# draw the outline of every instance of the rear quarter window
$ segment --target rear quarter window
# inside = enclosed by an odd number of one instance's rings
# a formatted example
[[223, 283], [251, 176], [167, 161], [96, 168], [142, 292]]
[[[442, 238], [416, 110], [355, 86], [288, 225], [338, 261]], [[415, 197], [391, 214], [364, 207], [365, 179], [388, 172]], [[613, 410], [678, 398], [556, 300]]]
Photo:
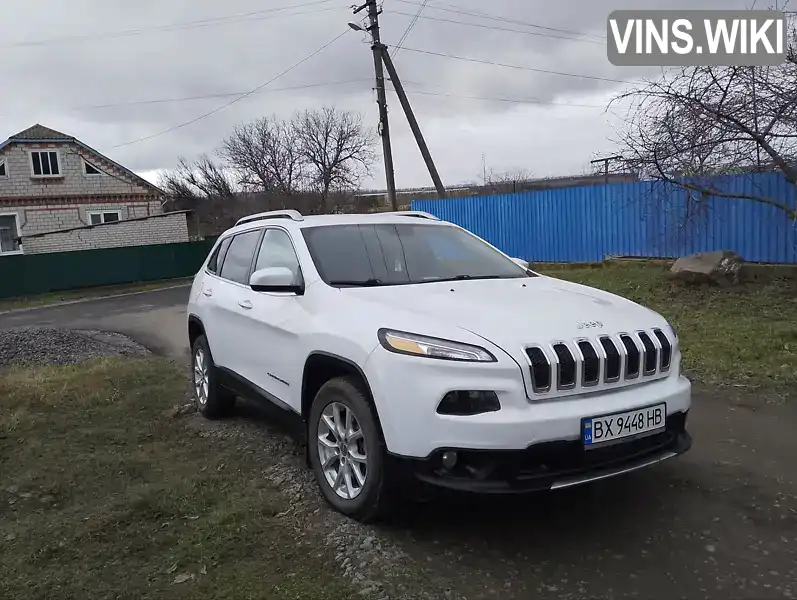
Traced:
[[207, 266], [207, 270], [213, 274], [217, 274], [224, 260], [232, 238], [229, 237], [225, 239], [217, 246], [209, 260]]

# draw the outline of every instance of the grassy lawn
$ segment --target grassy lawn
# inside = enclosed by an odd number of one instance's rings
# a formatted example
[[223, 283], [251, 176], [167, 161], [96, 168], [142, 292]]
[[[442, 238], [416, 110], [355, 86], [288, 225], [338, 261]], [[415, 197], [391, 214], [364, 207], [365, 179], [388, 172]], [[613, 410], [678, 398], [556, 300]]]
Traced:
[[711, 385], [728, 383], [784, 389], [797, 383], [797, 281], [780, 280], [767, 283], [753, 283], [730, 289], [685, 285], [667, 278], [667, 266], [648, 263], [608, 263], [599, 267], [567, 268], [540, 268], [544, 274], [603, 289], [629, 298], [657, 311], [670, 321], [678, 332], [683, 351], [685, 371]]
[[234, 438], [204, 437], [186, 427], [187, 418], [174, 418], [167, 409], [186, 398], [186, 376], [169, 363], [158, 360], [106, 359], [77, 366], [8, 371], [0, 375], [0, 598], [30, 599], [57, 598], [251, 598], [324, 600], [354, 597], [353, 590], [344, 583], [325, 550], [298, 543], [277, 517], [284, 507], [276, 490], [265, 483], [259, 473], [265, 466], [254, 452], [241, 451]]
[[153, 290], [189, 282], [190, 278], [150, 282], [98, 287], [49, 293], [31, 296], [5, 299], [0, 299], [0, 312], [14, 309], [41, 306], [67, 301], [90, 298], [100, 298], [125, 293]]

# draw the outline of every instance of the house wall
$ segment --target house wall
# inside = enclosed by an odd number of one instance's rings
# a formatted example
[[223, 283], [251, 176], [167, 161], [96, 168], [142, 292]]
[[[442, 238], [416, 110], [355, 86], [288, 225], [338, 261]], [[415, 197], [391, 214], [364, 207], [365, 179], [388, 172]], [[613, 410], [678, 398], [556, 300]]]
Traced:
[[[132, 179], [128, 174], [96, 155], [92, 155], [75, 143], [12, 143], [0, 152], [0, 160], [6, 159], [6, 177], [0, 177], [0, 199], [6, 199], [10, 197], [34, 197], [38, 198], [64, 196], [129, 194], [138, 194], [153, 195], [153, 190]], [[32, 176], [29, 152], [33, 150], [58, 150], [61, 178], [37, 178]], [[87, 159], [106, 174], [87, 176], [83, 172], [83, 158]]]
[[185, 242], [189, 240], [185, 212], [129, 221], [123, 221], [66, 231], [62, 231], [22, 238], [22, 247], [25, 254], [35, 254], [108, 248], [151, 245]]
[[122, 198], [105, 197], [95, 198], [53, 199], [49, 201], [36, 201], [6, 202], [0, 203], [0, 215], [16, 214], [20, 230], [17, 235], [23, 236], [85, 226], [90, 224], [88, 213], [98, 211], [119, 211], [122, 220], [161, 214], [161, 204], [157, 201], [126, 201]]

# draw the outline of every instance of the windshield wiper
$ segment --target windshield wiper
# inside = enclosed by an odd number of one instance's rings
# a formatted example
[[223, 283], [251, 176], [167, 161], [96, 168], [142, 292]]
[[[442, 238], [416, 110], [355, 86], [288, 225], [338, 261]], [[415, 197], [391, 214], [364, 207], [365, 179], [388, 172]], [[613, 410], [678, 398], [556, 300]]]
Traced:
[[490, 275], [474, 276], [464, 274], [446, 278], [432, 279], [426, 281], [431, 282], [443, 282], [450, 281], [473, 280], [503, 279], [507, 277], [496, 275]]
[[375, 287], [377, 286], [388, 285], [380, 279], [374, 278], [364, 280], [334, 280], [329, 282], [330, 285], [335, 286], [346, 286], [369, 287]]

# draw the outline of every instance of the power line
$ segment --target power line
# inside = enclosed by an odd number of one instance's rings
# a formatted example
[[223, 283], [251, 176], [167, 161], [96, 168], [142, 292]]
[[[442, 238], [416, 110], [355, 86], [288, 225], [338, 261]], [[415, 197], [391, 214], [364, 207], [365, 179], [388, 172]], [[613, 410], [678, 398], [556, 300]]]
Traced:
[[510, 64], [502, 63], [448, 54], [419, 49], [404, 47], [406, 51], [414, 52], [428, 55], [476, 63], [528, 71], [562, 76], [576, 78], [617, 83], [630, 83], [629, 81], [588, 75], [563, 72]]
[[[149, 105], [176, 103], [214, 99], [219, 99], [240, 96], [246, 93], [245, 91], [236, 91], [180, 97], [145, 99], [102, 104], [75, 106], [66, 108], [67, 111], [74, 112]], [[372, 81], [372, 79], [357, 79], [290, 86], [260, 90], [256, 93], [300, 90], [305, 89], [368, 82]], [[0, 117], [8, 115], [10, 113], [0, 113]]]
[[[217, 99], [241, 96], [247, 93], [238, 91], [189, 96], [125, 101], [121, 102], [91, 105], [76, 106], [65, 109], [74, 112], [138, 106], [178, 103], [203, 100]], [[424, 95], [450, 98], [500, 102], [520, 104], [536, 104], [540, 105], [585, 108], [606, 108], [601, 105], [558, 102], [541, 100], [537, 98], [512, 98], [497, 96], [479, 96], [427, 91], [420, 89], [412, 89], [413, 93]], [[371, 82], [371, 78], [316, 83], [267, 89], [262, 89], [255, 93], [289, 91]], [[415, 87], [420, 86], [426, 87], [430, 84], [414, 81], [405, 81], [404, 84]], [[4, 116], [8, 113], [0, 113], [0, 116]]]
[[278, 15], [273, 13], [300, 8], [311, 7], [329, 3], [334, 0], [315, 0], [305, 3], [285, 6], [200, 20], [174, 23], [165, 25], [78, 36], [73, 36], [0, 44], [0, 48], [7, 48], [37, 46], [44, 46], [68, 43], [89, 41], [132, 36], [150, 33], [177, 31], [204, 27], [260, 21], [283, 17], [297, 16], [324, 11], [339, 10], [340, 7], [317, 8], [312, 11]]
[[[596, 40], [584, 38], [567, 37], [537, 32], [509, 28], [478, 23], [468, 22], [423, 15], [416, 18], [420, 18], [435, 21], [462, 25], [500, 31], [510, 32], [548, 38], [591, 43], [598, 44], [602, 44], [603, 42]], [[388, 11], [389, 14], [393, 14], [407, 16], [413, 16], [412, 14], [399, 11]]]
[[348, 28], [340, 34], [298, 62], [294, 64], [262, 84], [224, 104], [200, 116], [162, 131], [113, 146], [113, 148], [118, 148], [134, 144], [160, 136], [182, 128], [204, 119], [234, 104], [243, 99], [256, 93], [270, 84], [306, 62], [320, 53], [348, 33], [350, 31]]
[[430, 96], [435, 96], [459, 99], [502, 102], [516, 104], [531, 104], [556, 107], [557, 106], [565, 107], [592, 108], [605, 109], [605, 106], [597, 105], [570, 103], [565, 103], [549, 101], [545, 101], [534, 98], [524, 98], [522, 99], [514, 98], [483, 96], [461, 95], [456, 94], [432, 92], [420, 90], [412, 90], [412, 93]]
[[400, 51], [403, 44], [414, 27], [418, 20], [420, 16], [428, 1], [429, 0], [423, 0], [423, 1], [415, 15], [404, 13], [399, 13], [409, 16], [413, 17], [407, 28], [397, 44], [394, 51], [393, 57], [395, 58]]
[[[468, 11], [464, 10], [459, 6], [442, 2], [438, 4], [429, 4], [427, 8], [441, 11], [471, 16], [491, 20], [530, 27], [565, 34], [590, 37], [605, 41], [605, 37], [572, 30], [556, 28], [525, 21], [510, 18], [499, 15], [477, 11]], [[394, 1], [417, 6], [419, 3], [411, 0], [396, 0]]]

